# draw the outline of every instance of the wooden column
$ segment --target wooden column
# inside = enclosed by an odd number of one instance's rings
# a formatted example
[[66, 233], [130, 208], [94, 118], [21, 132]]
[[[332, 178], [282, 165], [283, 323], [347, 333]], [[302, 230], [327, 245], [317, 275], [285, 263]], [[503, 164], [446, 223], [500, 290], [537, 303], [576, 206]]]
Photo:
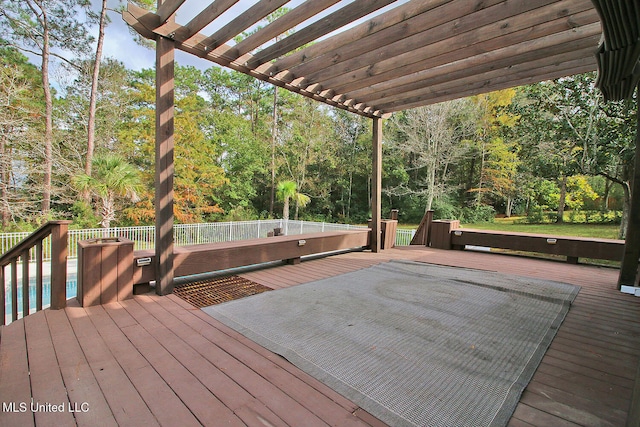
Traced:
[[175, 43], [171, 40], [158, 36], [156, 48], [156, 125], [155, 170], [155, 192], [156, 238], [155, 242], [156, 278], [156, 292], [160, 295], [165, 295], [172, 292], [174, 275], [173, 266], [173, 227], [174, 221], [173, 206], [174, 198], [173, 191], [174, 169], [174, 61]]
[[54, 310], [66, 308], [66, 290], [67, 268], [68, 246], [68, 226], [71, 221], [58, 221], [51, 227], [51, 296], [50, 307]]
[[372, 143], [373, 147], [372, 164], [372, 214], [371, 250], [378, 253], [381, 249], [381, 210], [382, 168], [382, 118], [373, 118], [373, 134]]
[[[637, 126], [635, 142], [635, 162], [633, 179], [631, 183], [631, 203], [625, 241], [625, 248], [620, 270], [618, 285], [619, 290], [623, 285], [630, 286], [637, 286], [636, 282], [640, 253], [640, 102], [639, 100], [637, 115]], [[640, 84], [637, 91], [640, 95]]]

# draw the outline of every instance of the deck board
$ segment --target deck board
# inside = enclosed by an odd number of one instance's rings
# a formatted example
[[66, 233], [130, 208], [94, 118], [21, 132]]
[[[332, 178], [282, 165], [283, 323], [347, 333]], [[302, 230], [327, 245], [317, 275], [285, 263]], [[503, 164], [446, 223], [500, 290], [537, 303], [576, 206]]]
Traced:
[[[78, 410], [73, 414], [78, 425], [90, 427], [99, 424], [106, 427], [117, 425], [98, 383], [86, 361], [84, 354], [78, 342], [64, 310], [47, 310], [41, 312], [45, 314], [60, 370], [68, 395], [68, 399], [74, 410]], [[82, 404], [86, 402], [94, 402], [91, 408]]]
[[[55, 425], [159, 425], [166, 426], [225, 425], [274, 426], [297, 425], [381, 427], [385, 424], [309, 375], [174, 295], [163, 297], [148, 293], [120, 303], [83, 308], [72, 302], [65, 310], [39, 312], [0, 328], [0, 402], [30, 402], [31, 397], [43, 403], [90, 403], [90, 411], [63, 414], [0, 411], [0, 426]], [[592, 425], [615, 426], [624, 424], [629, 407], [640, 351], [640, 300], [616, 291], [617, 270], [605, 268], [478, 252], [437, 250], [421, 247], [403, 247], [377, 253], [355, 252], [306, 261], [296, 265], [282, 265], [241, 273], [242, 277], [275, 289], [289, 287], [364, 268], [392, 259], [408, 259], [428, 263], [480, 269], [567, 282], [583, 287], [520, 401], [509, 423], [511, 427]]]
[[29, 377], [29, 371], [26, 342], [26, 337], [23, 321], [16, 321], [7, 326], [0, 327], [0, 402], [15, 405], [9, 410], [3, 409], [0, 415], [0, 424], [7, 427], [33, 426], [35, 422], [33, 413], [26, 411], [21, 411], [20, 404], [30, 404], [31, 395], [31, 387]]

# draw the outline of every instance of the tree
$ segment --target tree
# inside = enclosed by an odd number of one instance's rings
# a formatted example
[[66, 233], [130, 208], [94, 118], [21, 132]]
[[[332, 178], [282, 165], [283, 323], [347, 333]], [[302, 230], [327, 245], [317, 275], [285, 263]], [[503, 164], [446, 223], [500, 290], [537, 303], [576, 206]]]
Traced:
[[138, 201], [138, 193], [140, 189], [141, 183], [138, 171], [121, 157], [113, 154], [104, 154], [95, 157], [92, 167], [93, 172], [91, 176], [85, 173], [76, 176], [73, 181], [78, 190], [90, 192], [99, 202], [99, 213], [102, 219], [100, 225], [107, 229], [116, 218], [117, 207], [122, 199], [127, 199], [133, 202]]
[[283, 201], [283, 219], [288, 221], [289, 217], [289, 208], [290, 200], [293, 199], [296, 203], [297, 206], [305, 207], [310, 201], [310, 197], [297, 191], [297, 186], [295, 182], [291, 181], [283, 181], [278, 183], [276, 193], [279, 200]]
[[392, 122], [397, 134], [390, 142], [390, 147], [404, 154], [406, 164], [407, 180], [394, 187], [385, 188], [387, 193], [399, 196], [418, 195], [425, 198], [424, 212], [431, 210], [434, 201], [451, 190], [448, 179], [451, 165], [459, 159], [463, 153], [461, 141], [469, 137], [473, 129], [474, 122], [465, 117], [471, 106], [468, 100], [456, 100], [410, 110], [395, 116]]
[[[467, 191], [476, 195], [474, 203], [476, 207], [482, 203], [485, 195], [492, 194], [506, 199], [508, 209], [511, 203], [510, 199], [512, 195], [517, 164], [513, 155], [515, 145], [505, 138], [506, 130], [514, 126], [518, 119], [517, 115], [513, 114], [509, 108], [516, 93], [515, 89], [506, 89], [471, 97], [476, 107], [477, 120], [475, 136], [472, 141], [473, 162], [470, 171]], [[478, 164], [478, 179], [472, 184], [475, 164]]]
[[[619, 184], [625, 193], [623, 220], [619, 234], [623, 238], [630, 203], [629, 180], [633, 172], [635, 120], [634, 102], [627, 101], [606, 103], [602, 102], [602, 96], [595, 86], [596, 73], [586, 73], [523, 87], [514, 108], [522, 117], [517, 126], [522, 146], [523, 164], [528, 165], [530, 172], [549, 179], [556, 179], [560, 190], [560, 198], [557, 208], [556, 222], [561, 222], [567, 198], [567, 185], [571, 176], [582, 174], [603, 176], [612, 183]], [[610, 184], [605, 187], [610, 189]]]
[[[287, 102], [281, 110], [284, 126], [279, 132], [282, 143], [278, 148], [282, 165], [279, 175], [288, 177], [295, 182], [298, 190], [312, 193], [318, 195], [320, 200], [329, 200], [329, 184], [325, 178], [335, 167], [335, 157], [332, 152], [331, 138], [335, 135], [332, 131], [330, 118], [325, 107], [321, 106], [309, 99], [296, 94], [288, 94]], [[295, 217], [297, 217], [300, 205], [296, 202], [296, 212]], [[284, 92], [281, 97], [285, 98]]]
[[[345, 221], [350, 221], [354, 213], [362, 212], [366, 214], [370, 204], [369, 185], [371, 165], [371, 129], [370, 120], [337, 108], [333, 113], [333, 125], [336, 135], [334, 139], [336, 147], [334, 150], [336, 159], [336, 178], [331, 180], [336, 184], [336, 203], [339, 214]], [[365, 216], [360, 220], [366, 220]]]
[[42, 106], [42, 100], [39, 89], [39, 73], [36, 67], [28, 62], [27, 58], [15, 49], [6, 47], [0, 49], [0, 216], [3, 228], [7, 227], [11, 221], [26, 220], [38, 209], [34, 200], [40, 190], [29, 184], [30, 160], [33, 146], [39, 132], [37, 119]]
[[25, 0], [18, 2], [3, 0], [0, 3], [0, 27], [5, 29], [3, 36], [15, 47], [29, 53], [39, 56], [41, 60], [42, 89], [44, 94], [45, 106], [44, 119], [45, 123], [43, 168], [42, 213], [46, 216], [51, 206], [52, 177], [53, 163], [53, 99], [49, 76], [49, 66], [52, 55], [69, 63], [69, 61], [52, 49], [79, 54], [84, 53], [90, 44], [91, 38], [87, 32], [85, 24], [78, 19], [78, 11], [83, 12], [87, 20], [95, 18], [90, 8], [91, 4], [89, 0]]

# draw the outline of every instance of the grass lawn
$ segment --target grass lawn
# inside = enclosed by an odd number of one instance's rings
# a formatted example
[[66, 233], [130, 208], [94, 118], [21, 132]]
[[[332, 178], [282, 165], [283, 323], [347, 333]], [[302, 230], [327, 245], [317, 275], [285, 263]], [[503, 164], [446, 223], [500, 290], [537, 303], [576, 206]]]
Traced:
[[535, 224], [517, 223], [516, 218], [498, 218], [492, 223], [461, 224], [462, 228], [505, 231], [523, 232], [556, 235], [618, 239], [619, 226], [607, 224], [575, 224], [571, 223], [555, 224]]
[[[618, 239], [619, 226], [606, 224], [575, 224], [571, 223], [557, 224], [537, 224], [517, 223], [524, 218], [510, 217], [512, 218], [496, 218], [492, 224], [487, 222], [479, 223], [460, 224], [462, 228], [503, 231], [522, 232], [554, 235], [563, 236], [571, 236]], [[398, 226], [402, 228], [416, 229], [418, 225], [403, 225]]]

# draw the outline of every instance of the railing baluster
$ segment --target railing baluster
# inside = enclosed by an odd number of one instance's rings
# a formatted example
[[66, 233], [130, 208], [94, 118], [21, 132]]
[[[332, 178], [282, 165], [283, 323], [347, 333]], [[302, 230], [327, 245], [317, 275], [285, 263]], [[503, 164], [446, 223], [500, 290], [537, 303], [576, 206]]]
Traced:
[[43, 265], [43, 250], [42, 241], [39, 241], [36, 246], [36, 311], [42, 310], [43, 290], [43, 273], [42, 269]]
[[18, 317], [17, 318], [18, 310], [17, 285], [17, 258], [14, 258], [11, 262], [11, 287], [12, 299], [11, 303], [12, 307], [12, 321], [16, 321]]
[[30, 311], [29, 299], [29, 247], [21, 253], [22, 271], [22, 317], [28, 316]]

